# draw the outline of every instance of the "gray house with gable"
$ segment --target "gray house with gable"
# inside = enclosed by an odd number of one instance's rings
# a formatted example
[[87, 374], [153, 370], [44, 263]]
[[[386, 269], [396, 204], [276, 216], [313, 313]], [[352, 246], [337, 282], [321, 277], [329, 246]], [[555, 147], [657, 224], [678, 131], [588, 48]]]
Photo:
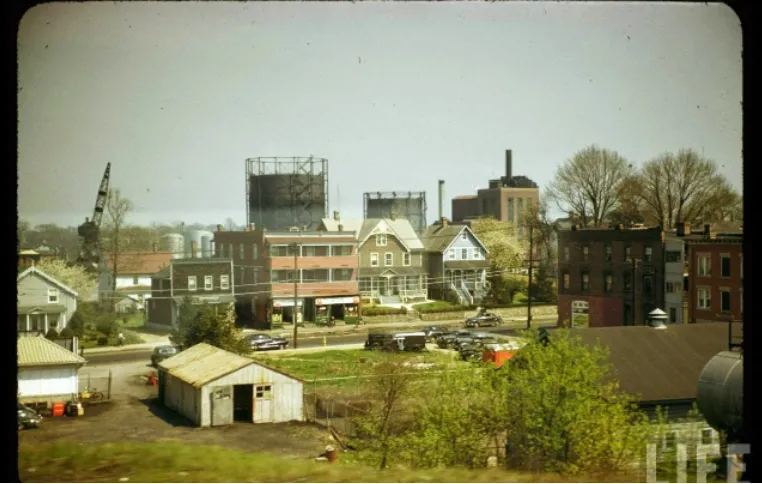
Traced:
[[454, 293], [461, 304], [472, 305], [482, 300], [487, 294], [488, 251], [485, 246], [467, 225], [451, 225], [446, 218], [442, 218], [439, 223], [428, 227], [421, 237], [426, 251], [427, 266], [429, 274], [429, 298], [434, 299], [448, 299], [449, 295]]
[[28, 335], [33, 336], [46, 334], [50, 328], [60, 332], [65, 328], [77, 308], [77, 292], [32, 265], [17, 276], [17, 331], [19, 335]]

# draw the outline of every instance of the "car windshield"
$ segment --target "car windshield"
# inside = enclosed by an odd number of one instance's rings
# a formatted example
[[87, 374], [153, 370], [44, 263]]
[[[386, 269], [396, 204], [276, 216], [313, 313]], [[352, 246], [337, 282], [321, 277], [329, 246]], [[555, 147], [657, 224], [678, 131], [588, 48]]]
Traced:
[[269, 336], [265, 334], [254, 334], [249, 336], [249, 339], [269, 339]]

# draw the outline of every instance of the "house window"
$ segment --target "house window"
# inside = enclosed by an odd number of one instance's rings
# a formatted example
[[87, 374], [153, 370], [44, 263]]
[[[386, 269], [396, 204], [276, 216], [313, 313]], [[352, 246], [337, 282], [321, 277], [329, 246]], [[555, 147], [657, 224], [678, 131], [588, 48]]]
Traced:
[[665, 262], [670, 263], [676, 263], [681, 262], [682, 258], [681, 255], [682, 255], [680, 251], [666, 251], [665, 254]]
[[352, 247], [348, 245], [339, 245], [331, 247], [331, 256], [348, 256], [352, 255]]
[[272, 245], [269, 249], [270, 257], [294, 257], [294, 255], [298, 255], [298, 248], [294, 245]]
[[731, 293], [729, 289], [724, 288], [720, 290], [721, 302], [721, 312], [731, 312]]
[[228, 290], [229, 288], [229, 276], [227, 275], [221, 275], [220, 278], [220, 289], [223, 290]]
[[384, 234], [378, 234], [380, 235], [376, 235], [376, 246], [382, 247], [387, 245], [387, 236]]
[[613, 289], [613, 275], [611, 274], [604, 274], [604, 291], [607, 292], [611, 292]]
[[462, 248], [461, 251], [461, 260], [467, 260], [468, 258], [468, 249], [466, 248]]
[[731, 278], [731, 258], [729, 254], [722, 254], [721, 257], [721, 277], [726, 278]]
[[455, 248], [450, 248], [448, 251], [448, 258], [451, 260], [455, 260], [456, 258], [456, 252]]
[[625, 290], [631, 290], [632, 288], [632, 277], [631, 273], [627, 272], [626, 272], [624, 273], [623, 274], [623, 286]]
[[371, 253], [370, 256], [370, 266], [373, 267], [377, 267], [379, 264], [379, 254], [377, 253]]
[[460, 236], [461, 240], [466, 241], [468, 240], [468, 235], [466, 231], [464, 230], [461, 234]]
[[245, 244], [241, 243], [239, 245], [239, 251], [238, 255], [239, 259], [244, 259], [245, 255], [244, 249], [244, 245]]
[[48, 303], [58, 303], [59, 301], [59, 294], [58, 289], [54, 288], [50, 288], [49, 290], [48, 288]]
[[303, 256], [312, 257], [321, 257], [328, 256], [329, 252], [329, 246], [303, 246]]
[[711, 272], [710, 256], [706, 255], [698, 256], [698, 261], [697, 266], [698, 276], [709, 276]]
[[258, 260], [258, 246], [257, 244], [253, 244], [252, 247], [252, 259], [256, 260], [257, 258]]
[[589, 247], [587, 246], [583, 246], [582, 249], [582, 254], [583, 262], [587, 262], [588, 261], [589, 253]]
[[570, 251], [569, 247], [564, 247], [564, 259], [565, 261], [569, 261], [570, 259]]
[[133, 285], [138, 285], [139, 283], [139, 278], [136, 274], [134, 277], [133, 275]]
[[698, 309], [706, 310], [710, 309], [711, 305], [711, 294], [709, 288], [699, 288], [697, 291]]
[[711, 428], [704, 428], [701, 432], [701, 443], [704, 445], [710, 445], [713, 443], [714, 439], [714, 430]]
[[205, 275], [207, 276], [204, 276], [204, 290], [209, 291], [209, 290], [213, 290], [213, 276], [209, 275]]
[[328, 282], [330, 275], [328, 269], [316, 269], [312, 270], [302, 270], [302, 282], [308, 283], [323, 282]]
[[259, 385], [255, 387], [255, 398], [260, 399], [272, 399], [272, 389], [271, 385]]
[[569, 289], [570, 287], [570, 275], [568, 272], [564, 272], [562, 278], [562, 288], [565, 289]]
[[411, 264], [411, 254], [408, 252], [407, 252], [403, 254], [403, 266], [410, 266]]
[[606, 245], [604, 251], [605, 261], [607, 262], [611, 262], [612, 260], [613, 250], [611, 245]]
[[344, 282], [352, 280], [352, 273], [353, 273], [352, 269], [332, 269], [332, 280], [336, 282]]
[[589, 274], [585, 272], [584, 271], [581, 275], [581, 279], [582, 283], [581, 287], [582, 291], [588, 291], [589, 289]]
[[385, 258], [384, 260], [385, 262], [385, 266], [392, 266], [393, 264], [393, 253], [389, 252], [388, 252], [384, 254]]
[[673, 307], [669, 308], [669, 319], [670, 323], [676, 323], [677, 321], [677, 309]]
[[197, 289], [197, 281], [196, 276], [189, 276], [188, 279], [188, 290], [191, 291], [196, 291]]
[[651, 263], [653, 259], [653, 248], [651, 247], [645, 247], [644, 252], [644, 262], [647, 263]]
[[481, 258], [481, 253], [480, 248], [476, 247], [474, 248], [473, 249], [473, 259], [476, 260]]
[[666, 292], [671, 294], [675, 293], [679, 293], [682, 292], [683, 288], [682, 289], [683, 283], [681, 282], [667, 282], [666, 285]]

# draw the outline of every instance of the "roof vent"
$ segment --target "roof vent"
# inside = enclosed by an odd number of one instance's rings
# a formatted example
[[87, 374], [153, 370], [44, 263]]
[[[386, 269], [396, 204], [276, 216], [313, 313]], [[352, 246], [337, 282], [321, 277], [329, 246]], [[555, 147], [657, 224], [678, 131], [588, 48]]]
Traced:
[[344, 231], [344, 227], [343, 224], [338, 224], [338, 228], [337, 226], [339, 232], [343, 232]]
[[649, 313], [648, 317], [650, 326], [655, 329], [666, 329], [667, 327], [665, 323], [668, 318], [667, 314], [662, 310], [657, 308]]

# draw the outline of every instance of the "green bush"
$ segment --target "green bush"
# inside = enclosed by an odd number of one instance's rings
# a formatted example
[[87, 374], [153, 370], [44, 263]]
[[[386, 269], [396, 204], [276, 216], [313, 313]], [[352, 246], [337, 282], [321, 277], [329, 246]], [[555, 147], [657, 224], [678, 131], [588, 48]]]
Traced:
[[115, 313], [104, 313], [99, 316], [96, 323], [96, 330], [100, 335], [104, 336], [109, 337], [115, 334], [119, 331], [119, 324]]
[[67, 327], [61, 331], [60, 336], [60, 337], [65, 338], [71, 338], [75, 336], [76, 336], [73, 330]]
[[125, 339], [124, 344], [129, 344], [127, 345], [136, 344], [140, 344], [144, 342], [142, 338], [137, 334], [131, 331], [125, 331], [124, 333]]
[[371, 316], [394, 315], [403, 315], [407, 314], [407, 310], [405, 307], [399, 308], [395, 308], [379, 306], [370, 307], [363, 309], [362, 314], [365, 316]]
[[55, 339], [59, 337], [58, 332], [54, 329], [52, 328], [51, 327], [45, 335], [45, 338], [50, 339]]
[[449, 312], [461, 312], [467, 309], [467, 307], [451, 303], [446, 301], [433, 301], [435, 302], [423, 303], [413, 305], [414, 310], [421, 314]]

